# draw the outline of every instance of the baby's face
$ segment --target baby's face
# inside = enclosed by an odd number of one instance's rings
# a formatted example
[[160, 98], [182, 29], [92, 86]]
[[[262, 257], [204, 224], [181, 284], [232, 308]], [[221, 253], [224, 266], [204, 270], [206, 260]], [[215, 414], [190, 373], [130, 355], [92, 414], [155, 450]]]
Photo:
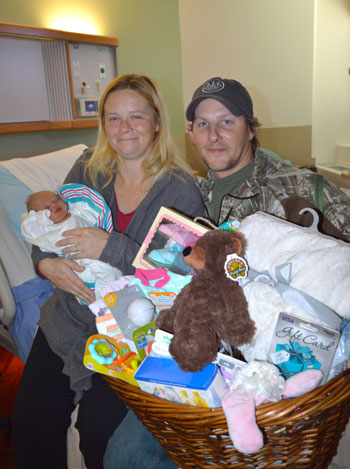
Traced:
[[54, 224], [63, 222], [69, 217], [67, 204], [56, 194], [48, 191], [43, 191], [34, 198], [31, 203], [29, 209], [35, 211], [44, 210], [46, 209], [50, 211], [50, 218]]

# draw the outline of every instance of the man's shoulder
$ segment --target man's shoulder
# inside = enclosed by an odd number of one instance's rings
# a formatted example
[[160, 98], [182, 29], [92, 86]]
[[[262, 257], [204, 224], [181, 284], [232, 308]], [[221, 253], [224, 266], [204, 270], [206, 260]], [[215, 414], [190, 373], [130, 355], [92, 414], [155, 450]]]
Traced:
[[[275, 153], [269, 151], [261, 148], [257, 148], [254, 155], [255, 157], [255, 166], [260, 168], [261, 172], [270, 173], [277, 172], [293, 172], [296, 168], [291, 165], [290, 161], [284, 159]], [[293, 170], [291, 171], [291, 167]]]
[[303, 181], [314, 184], [317, 176], [317, 174], [310, 169], [306, 168], [301, 168], [291, 165], [289, 162], [282, 159], [278, 159], [272, 156], [265, 151], [258, 148], [255, 154], [256, 171], [260, 179], [269, 179], [277, 181], [280, 180], [284, 185], [288, 179], [292, 185], [298, 184], [298, 181], [304, 180]]

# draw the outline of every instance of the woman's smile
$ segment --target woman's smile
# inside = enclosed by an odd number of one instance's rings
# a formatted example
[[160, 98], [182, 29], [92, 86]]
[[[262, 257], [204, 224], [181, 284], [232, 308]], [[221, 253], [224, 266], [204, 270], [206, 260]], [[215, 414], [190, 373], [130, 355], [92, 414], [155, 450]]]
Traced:
[[147, 101], [141, 94], [134, 90], [128, 89], [123, 89], [111, 93], [106, 100], [105, 105], [105, 131], [109, 142], [119, 158], [130, 160], [143, 160], [148, 154], [153, 144], [155, 135], [159, 128], [155, 113]]

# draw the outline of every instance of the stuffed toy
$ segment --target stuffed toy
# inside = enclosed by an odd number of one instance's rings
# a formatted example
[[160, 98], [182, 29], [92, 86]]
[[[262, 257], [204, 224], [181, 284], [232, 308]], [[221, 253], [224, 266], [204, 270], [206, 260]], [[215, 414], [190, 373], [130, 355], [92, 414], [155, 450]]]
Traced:
[[252, 361], [237, 370], [234, 375], [229, 390], [222, 396], [222, 405], [227, 421], [230, 437], [236, 449], [243, 454], [250, 454], [255, 452], [263, 447], [263, 435], [256, 422], [255, 413], [255, 408], [262, 403], [267, 402], [276, 402], [283, 398], [297, 397], [316, 388], [320, 383], [323, 377], [322, 371], [315, 369], [309, 369], [296, 374], [286, 380], [282, 376], [276, 366], [266, 362]]
[[[290, 264], [290, 276], [289, 285], [315, 299], [335, 312], [341, 318], [348, 318], [350, 314], [350, 244], [343, 241], [294, 224], [263, 212], [257, 212], [245, 218], [238, 227], [238, 231], [245, 235], [247, 241], [246, 258], [251, 270], [269, 274], [273, 281], [277, 280], [276, 272], [279, 266]], [[251, 342], [238, 347], [247, 361], [269, 359], [269, 350], [278, 315], [281, 311], [324, 326], [331, 324], [307, 312], [303, 303], [294, 302], [292, 297], [282, 297], [280, 293], [273, 285], [259, 281], [255, 281], [244, 284], [243, 288], [248, 304], [250, 317], [254, 321], [256, 328], [255, 335]]]
[[169, 352], [182, 370], [194, 372], [199, 371], [205, 366], [215, 360], [221, 340], [235, 347], [250, 342], [254, 336], [255, 326], [249, 315], [247, 302], [242, 289], [237, 280], [246, 275], [247, 269], [243, 256], [245, 251], [246, 243], [245, 237], [241, 233], [218, 230], [210, 230], [198, 239], [193, 247], [187, 247], [183, 252], [185, 263], [194, 269], [195, 273], [191, 281], [181, 291], [176, 298], [172, 308], [161, 311], [156, 320], [156, 327], [174, 335], [169, 348]]

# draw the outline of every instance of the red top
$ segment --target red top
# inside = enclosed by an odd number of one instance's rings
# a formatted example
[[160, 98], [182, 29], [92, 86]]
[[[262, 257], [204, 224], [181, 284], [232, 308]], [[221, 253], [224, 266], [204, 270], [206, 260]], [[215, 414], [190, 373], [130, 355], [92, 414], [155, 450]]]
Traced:
[[119, 210], [117, 199], [117, 197], [115, 197], [116, 203], [117, 221], [118, 227], [118, 231], [122, 233], [124, 233], [128, 226], [135, 212], [135, 209], [134, 211], [127, 214], [125, 214]]

